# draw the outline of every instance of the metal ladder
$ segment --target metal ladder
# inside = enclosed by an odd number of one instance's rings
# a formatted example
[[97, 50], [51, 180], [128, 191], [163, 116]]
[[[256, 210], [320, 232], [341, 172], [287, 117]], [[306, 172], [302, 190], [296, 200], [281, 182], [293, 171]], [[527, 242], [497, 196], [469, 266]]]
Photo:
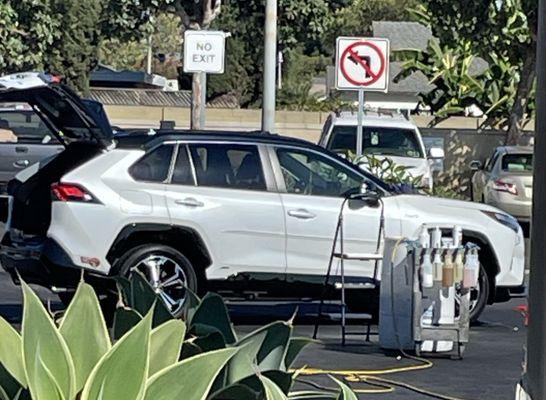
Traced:
[[[342, 202], [336, 228], [327, 271], [323, 285], [323, 289], [318, 310], [317, 318], [315, 324], [313, 338], [317, 339], [319, 326], [321, 319], [325, 316], [329, 317], [333, 320], [339, 320], [341, 324], [342, 346], [346, 346], [346, 335], [366, 335], [366, 341], [370, 341], [372, 316], [370, 314], [358, 313], [347, 313], [346, 294], [346, 289], [373, 290], [377, 288], [377, 279], [379, 262], [383, 259], [382, 254], [379, 254], [384, 227], [384, 206], [380, 200], [381, 213], [380, 211], [380, 225], [378, 235], [376, 253], [351, 253], [345, 252], [344, 239], [344, 215], [345, 207], [349, 200], [358, 198], [349, 196]], [[362, 262], [371, 261], [375, 262], [373, 278], [372, 282], [362, 283], [347, 283], [345, 279], [345, 273], [344, 262], [347, 260], [362, 261]], [[340, 266], [341, 282], [334, 284], [334, 288], [341, 291], [341, 313], [323, 313], [324, 301], [329, 286], [333, 264], [336, 259], [340, 261]], [[347, 318], [355, 320], [364, 320], [367, 328], [365, 332], [347, 332]], [[339, 252], [336, 251], [339, 239]]]

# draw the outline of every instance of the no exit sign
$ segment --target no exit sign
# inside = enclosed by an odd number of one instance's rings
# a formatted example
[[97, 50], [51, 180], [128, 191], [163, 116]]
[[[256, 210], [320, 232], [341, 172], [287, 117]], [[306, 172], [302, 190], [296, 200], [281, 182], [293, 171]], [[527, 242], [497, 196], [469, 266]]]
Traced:
[[226, 33], [219, 31], [208, 31], [186, 30], [184, 36], [184, 59], [183, 68], [185, 73], [203, 72], [211, 74], [220, 74], [224, 73], [225, 55], [225, 41]]

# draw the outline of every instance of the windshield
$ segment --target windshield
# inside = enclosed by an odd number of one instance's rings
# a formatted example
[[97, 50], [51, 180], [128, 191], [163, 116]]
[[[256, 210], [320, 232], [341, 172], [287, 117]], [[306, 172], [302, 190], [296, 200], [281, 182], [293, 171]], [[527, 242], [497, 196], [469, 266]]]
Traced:
[[[419, 158], [424, 158], [423, 150], [419, 142], [415, 131], [411, 129], [384, 127], [363, 127], [363, 155], [386, 155], [402, 157]], [[328, 147], [331, 151], [348, 155], [356, 152], [356, 126], [335, 126], [332, 131]]]
[[502, 159], [502, 165], [501, 167], [503, 171], [512, 172], [528, 173], [532, 173], [533, 165], [533, 154], [505, 154]]

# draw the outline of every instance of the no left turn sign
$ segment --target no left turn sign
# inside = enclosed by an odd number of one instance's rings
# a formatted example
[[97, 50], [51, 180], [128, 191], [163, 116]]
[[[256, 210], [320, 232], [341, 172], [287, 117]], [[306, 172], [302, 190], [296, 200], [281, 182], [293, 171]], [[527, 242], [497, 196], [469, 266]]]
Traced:
[[376, 91], [386, 92], [388, 90], [389, 64], [389, 42], [387, 39], [371, 38], [357, 38], [341, 37], [337, 40], [336, 63], [336, 88], [340, 90], [353, 90]]

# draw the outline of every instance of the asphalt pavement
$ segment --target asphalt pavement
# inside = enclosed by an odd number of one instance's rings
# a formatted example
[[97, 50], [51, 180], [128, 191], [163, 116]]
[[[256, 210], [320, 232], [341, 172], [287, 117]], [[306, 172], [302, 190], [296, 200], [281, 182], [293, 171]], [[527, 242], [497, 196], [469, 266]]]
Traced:
[[[526, 332], [522, 318], [513, 308], [524, 303], [524, 299], [519, 299], [506, 303], [489, 306], [484, 313], [480, 323], [472, 327], [470, 341], [462, 361], [443, 358], [432, 358], [433, 367], [426, 370], [385, 375], [380, 377], [408, 384], [426, 390], [464, 400], [490, 399], [501, 400], [513, 399], [515, 385], [520, 376]], [[372, 337], [372, 343], [366, 343], [362, 337], [353, 337], [345, 347], [340, 346], [340, 330], [338, 325], [322, 325], [319, 332], [320, 342], [307, 347], [296, 361], [297, 368], [305, 366], [326, 370], [375, 370], [420, 364], [413, 360], [399, 359], [393, 354], [385, 354], [377, 344], [377, 337]], [[251, 304], [233, 306], [236, 328], [241, 335], [256, 328], [270, 319], [285, 318], [290, 307], [268, 306], [258, 306]], [[20, 288], [16, 287], [5, 272], [0, 271], [0, 315], [16, 325], [20, 323], [22, 313]], [[396, 388], [394, 392], [386, 394], [361, 394], [360, 399], [380, 400], [378, 399], [399, 400], [430, 399], [431, 397], [402, 388]], [[296, 323], [295, 334], [299, 336], [311, 336], [313, 328], [311, 323]], [[40, 296], [44, 301], [50, 301], [55, 308], [60, 306], [57, 296], [42, 288], [37, 288]], [[326, 375], [301, 378], [323, 386], [332, 386], [332, 383]], [[353, 388], [369, 390], [371, 386], [361, 383], [353, 383]], [[305, 384], [299, 384], [298, 389], [313, 389]]]

